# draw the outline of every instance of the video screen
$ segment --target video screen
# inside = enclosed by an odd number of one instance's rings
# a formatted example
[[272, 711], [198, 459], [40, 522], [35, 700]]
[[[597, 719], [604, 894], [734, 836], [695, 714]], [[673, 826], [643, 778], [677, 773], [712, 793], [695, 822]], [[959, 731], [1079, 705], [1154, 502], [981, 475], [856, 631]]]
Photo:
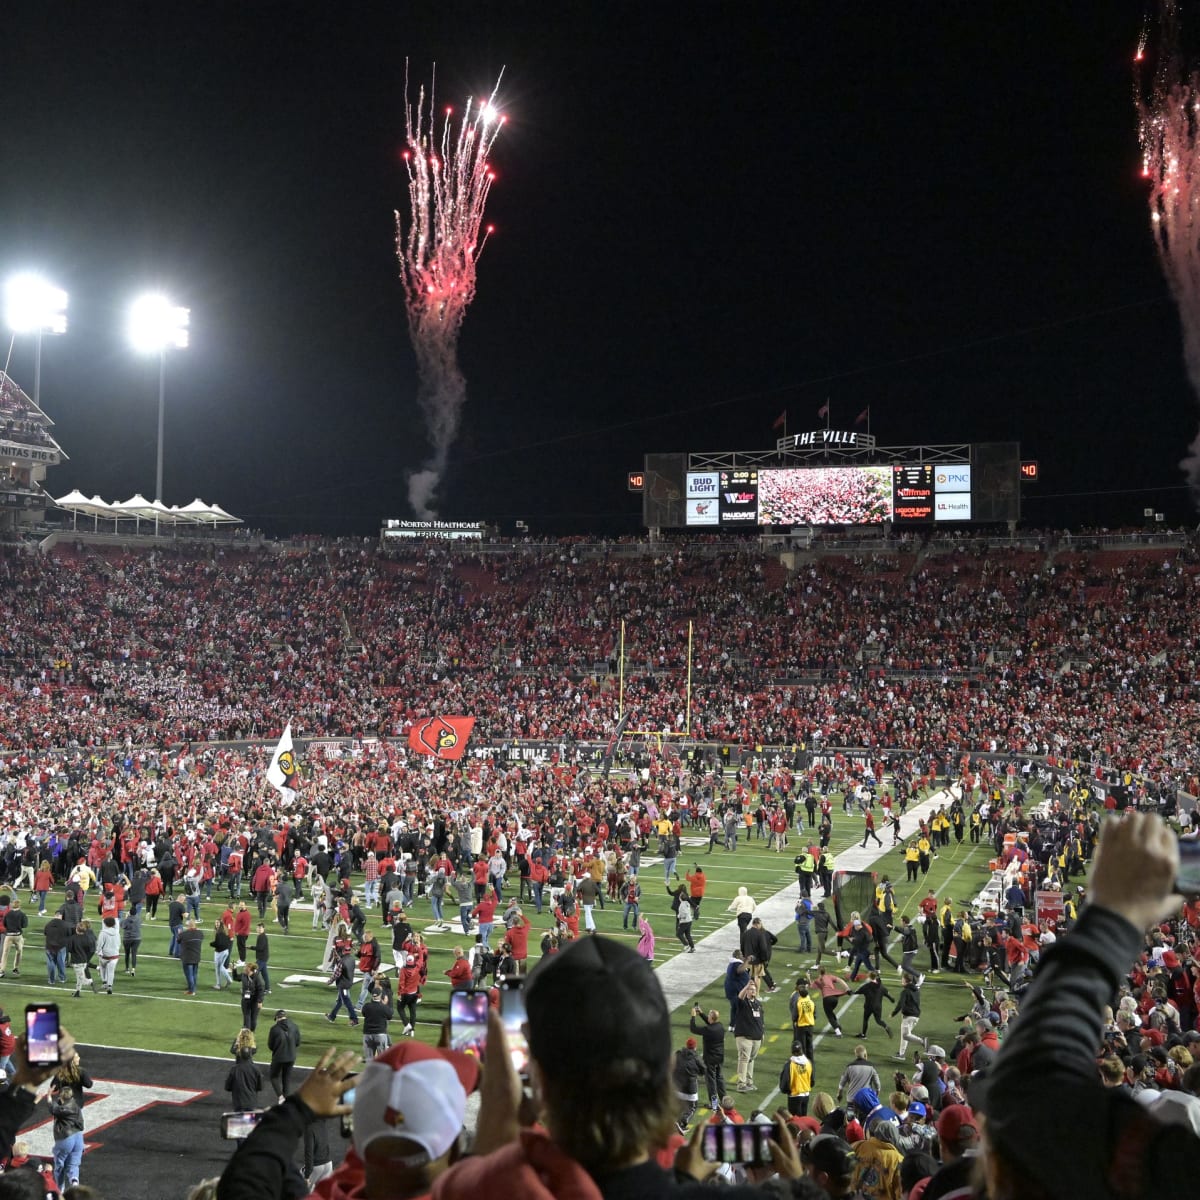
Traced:
[[893, 474], [891, 466], [851, 466], [847, 467], [766, 469], [760, 470], [758, 484], [759, 523], [763, 525], [855, 525], [884, 523], [891, 520], [893, 508]]

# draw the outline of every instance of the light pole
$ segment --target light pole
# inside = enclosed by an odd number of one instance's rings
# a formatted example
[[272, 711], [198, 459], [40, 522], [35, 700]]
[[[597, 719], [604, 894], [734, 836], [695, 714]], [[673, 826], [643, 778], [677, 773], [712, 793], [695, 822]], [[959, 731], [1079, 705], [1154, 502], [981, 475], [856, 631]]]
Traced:
[[34, 333], [35, 337], [35, 366], [33, 399], [35, 404], [40, 410], [40, 386], [42, 338], [44, 333], [63, 334], [67, 329], [66, 311], [68, 300], [66, 292], [54, 286], [36, 274], [24, 272], [10, 278], [5, 285], [5, 317], [7, 325], [14, 334]]
[[162, 503], [163, 449], [166, 351], [170, 348], [182, 349], [188, 346], [190, 309], [174, 306], [162, 293], [147, 293], [137, 298], [130, 309], [128, 331], [131, 344], [136, 352], [144, 354], [158, 354], [160, 360], [157, 453], [155, 500]]

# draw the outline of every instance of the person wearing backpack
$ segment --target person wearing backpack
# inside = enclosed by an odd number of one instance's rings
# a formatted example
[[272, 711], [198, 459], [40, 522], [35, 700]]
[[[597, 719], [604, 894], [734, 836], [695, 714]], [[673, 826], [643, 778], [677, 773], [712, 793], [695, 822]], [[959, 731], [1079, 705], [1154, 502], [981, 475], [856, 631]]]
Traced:
[[802, 1044], [798, 1041], [792, 1043], [790, 1058], [783, 1065], [778, 1082], [780, 1094], [786, 1097], [788, 1112], [795, 1116], [806, 1116], [811, 1089], [813, 1071], [811, 1062], [804, 1053]]

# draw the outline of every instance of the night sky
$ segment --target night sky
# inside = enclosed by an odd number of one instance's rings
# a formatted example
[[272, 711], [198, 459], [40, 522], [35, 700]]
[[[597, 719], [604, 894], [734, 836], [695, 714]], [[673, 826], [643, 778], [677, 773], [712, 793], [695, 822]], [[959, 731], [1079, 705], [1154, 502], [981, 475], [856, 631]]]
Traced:
[[[881, 445], [1017, 439], [1044, 477], [1025, 491], [1026, 524], [1139, 523], [1146, 505], [1195, 522], [1178, 464], [1195, 432], [1199, 409], [1184, 377], [1178, 319], [1153, 252], [1139, 162], [1130, 75], [1140, 13], [1127, 3], [920, 5], [641, 3], [47, 3], [18, 0], [5, 6], [0, 272], [35, 266], [71, 294], [68, 334], [44, 340], [42, 402], [71, 461], [50, 473], [49, 488], [120, 499], [154, 490], [158, 361], [135, 358], [124, 337], [125, 308], [136, 291], [155, 285], [192, 311], [192, 346], [168, 358], [165, 502], [213, 501], [269, 532], [375, 533], [382, 518], [409, 516], [405, 477], [427, 454], [393, 245], [392, 210], [406, 200], [402, 147], [405, 56], [419, 79], [436, 60], [441, 103], [485, 93], [505, 66], [489, 242], [460, 348], [470, 394], [440, 513], [451, 519], [527, 520], [534, 532], [635, 533], [641, 508], [624, 481], [648, 451], [766, 448], [784, 408], [792, 431], [814, 427], [827, 396], [838, 428], [868, 406]], [[32, 392], [33, 343], [17, 341], [9, 373]]]

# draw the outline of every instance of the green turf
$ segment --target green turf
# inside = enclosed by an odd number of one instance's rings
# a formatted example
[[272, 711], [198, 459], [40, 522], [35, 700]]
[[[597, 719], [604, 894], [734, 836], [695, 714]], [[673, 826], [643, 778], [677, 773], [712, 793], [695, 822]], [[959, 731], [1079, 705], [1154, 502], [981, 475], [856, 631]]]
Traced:
[[[137, 978], [126, 977], [119, 962], [114, 995], [71, 996], [72, 985], [47, 986], [40, 931], [43, 921], [32, 913], [21, 977], [0, 979], [0, 1002], [17, 1021], [24, 1004], [55, 999], [61, 1005], [64, 1025], [83, 1042], [224, 1057], [241, 1023], [238, 991], [216, 992], [207, 935], [197, 996], [185, 996], [181, 967], [166, 954], [169, 940], [163, 905], [157, 923], [144, 920]], [[334, 988], [313, 981], [285, 986], [288, 974], [316, 975], [327, 935], [311, 929], [311, 913], [293, 907], [290, 936], [270, 922], [272, 993], [265, 1002], [258, 1035], [264, 1045], [274, 1009], [284, 1007], [302, 1028], [301, 1065], [312, 1063], [325, 1045], [361, 1048], [360, 1029], [351, 1029], [343, 1009], [333, 1026], [323, 1020], [334, 999]], [[681, 876], [700, 860], [710, 880], [694, 936], [698, 941], [732, 919], [725, 908], [742, 884], [761, 902], [786, 886], [797, 892], [792, 859], [798, 848], [794, 833], [786, 853], [767, 851], [765, 840], [740, 838], [736, 854], [685, 845], [678, 861]], [[899, 853], [890, 849], [874, 869], [892, 876], [902, 910], [911, 911], [930, 885], [966, 902], [985, 884], [990, 847], [964, 844], [947, 848], [916, 888], [903, 884], [904, 868]], [[781, 989], [768, 1002], [768, 1033], [756, 1072], [757, 1093], [739, 1098], [747, 1109], [772, 1090], [789, 1047], [786, 1000], [798, 968], [813, 958], [797, 954], [794, 926], [782, 931], [771, 969]], [[447, 1013], [448, 987], [443, 973], [451, 964], [454, 945], [466, 945], [460, 931], [430, 935], [429, 981], [418, 1014], [417, 1036], [433, 1042]], [[923, 991], [924, 1016], [918, 1031], [949, 1043], [956, 1028], [952, 1018], [970, 1005], [961, 981], [944, 975], [930, 978]], [[656, 964], [664, 962], [680, 951], [660, 865], [647, 863], [642, 869], [643, 908], [657, 934]], [[816, 1088], [832, 1090], [855, 1042], [848, 1037], [818, 1044]], [[843, 817], [835, 805], [832, 847], [836, 853], [859, 841], [862, 826], [858, 817]], [[621, 906], [612, 904], [594, 912], [599, 932], [635, 942], [637, 934], [621, 932]], [[537, 961], [541, 936], [553, 923], [547, 911], [539, 918], [529, 903], [524, 908], [532, 920], [529, 962]], [[886, 1079], [892, 1077], [889, 1056], [896, 1048], [880, 1033], [867, 1042]], [[720, 979], [696, 996], [698, 1003], [727, 1011]], [[432, 921], [428, 901], [420, 897], [409, 914], [414, 927], [422, 930]], [[224, 908], [223, 896], [201, 906], [202, 924], [208, 928]], [[680, 1046], [687, 1035], [687, 1008], [673, 1014], [675, 1044]], [[390, 934], [374, 919], [367, 924], [379, 935], [385, 961], [390, 959]], [[857, 1031], [860, 1000], [842, 1021], [846, 1029]], [[732, 1076], [736, 1055], [732, 1037], [727, 1041], [727, 1077]], [[894, 995], [899, 976], [888, 968], [884, 978]], [[61, 891], [48, 899], [47, 910], [53, 913]], [[700, 830], [685, 832], [685, 837], [703, 837]], [[923, 948], [917, 962], [928, 962]], [[393, 1021], [393, 1038], [401, 1025]]]

